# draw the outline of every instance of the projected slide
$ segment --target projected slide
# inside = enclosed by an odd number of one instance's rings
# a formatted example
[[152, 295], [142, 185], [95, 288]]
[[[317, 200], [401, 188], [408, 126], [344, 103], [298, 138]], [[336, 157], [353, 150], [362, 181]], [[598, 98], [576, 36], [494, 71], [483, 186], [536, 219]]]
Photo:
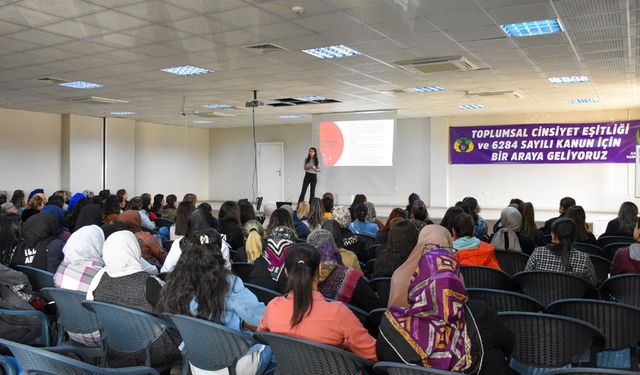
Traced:
[[392, 166], [394, 134], [394, 120], [390, 119], [370, 120], [320, 122], [319, 146], [324, 166]]

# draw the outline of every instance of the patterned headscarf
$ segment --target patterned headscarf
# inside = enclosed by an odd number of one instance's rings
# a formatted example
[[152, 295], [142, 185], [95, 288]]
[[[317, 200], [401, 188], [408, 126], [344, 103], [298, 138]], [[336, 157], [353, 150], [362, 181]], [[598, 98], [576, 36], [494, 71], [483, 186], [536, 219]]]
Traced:
[[321, 268], [319, 281], [321, 282], [325, 280], [337, 266], [343, 264], [338, 248], [330, 232], [325, 229], [318, 229], [311, 232], [307, 239], [308, 243], [318, 249], [321, 255]]
[[277, 282], [279, 279], [284, 268], [284, 264], [285, 258], [289, 250], [294, 243], [295, 239], [295, 233], [290, 228], [283, 226], [279, 226], [274, 229], [267, 240], [267, 245], [264, 250], [262, 255], [269, 265], [267, 267], [273, 280]]
[[394, 329], [400, 333], [420, 357], [424, 367], [457, 371], [463, 371], [471, 365], [470, 339], [466, 330], [465, 317], [465, 304], [467, 300], [467, 293], [461, 280], [459, 262], [445, 249], [436, 247], [422, 256], [409, 284], [409, 307], [390, 307], [385, 314]]
[[332, 213], [335, 220], [339, 223], [342, 228], [347, 228], [351, 222], [351, 215], [347, 207], [341, 206], [337, 206], [333, 208]]

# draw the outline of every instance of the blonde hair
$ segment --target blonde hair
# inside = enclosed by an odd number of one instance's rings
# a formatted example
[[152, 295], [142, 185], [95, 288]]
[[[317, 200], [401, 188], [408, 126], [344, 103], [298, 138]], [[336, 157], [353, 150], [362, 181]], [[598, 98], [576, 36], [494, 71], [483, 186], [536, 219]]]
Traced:
[[310, 206], [308, 202], [302, 201], [303, 202], [299, 202], [297, 206], [297, 215], [299, 219], [301, 219], [308, 215], [310, 211]]
[[46, 198], [45, 198], [43, 194], [35, 194], [29, 201], [27, 207], [30, 208], [35, 209], [39, 209], [40, 205], [44, 206]]
[[249, 220], [244, 224], [243, 229], [243, 234], [245, 238], [245, 249], [247, 256], [247, 262], [252, 263], [262, 254], [262, 240], [264, 239], [265, 233], [264, 229], [260, 222], [256, 220]]

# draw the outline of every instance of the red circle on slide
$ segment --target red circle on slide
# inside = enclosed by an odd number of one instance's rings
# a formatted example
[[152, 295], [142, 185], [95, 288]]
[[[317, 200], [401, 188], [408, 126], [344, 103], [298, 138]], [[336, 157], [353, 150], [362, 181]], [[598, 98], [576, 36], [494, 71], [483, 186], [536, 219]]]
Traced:
[[320, 122], [320, 150], [322, 157], [324, 166], [333, 166], [340, 158], [344, 149], [344, 140], [342, 132], [335, 122]]

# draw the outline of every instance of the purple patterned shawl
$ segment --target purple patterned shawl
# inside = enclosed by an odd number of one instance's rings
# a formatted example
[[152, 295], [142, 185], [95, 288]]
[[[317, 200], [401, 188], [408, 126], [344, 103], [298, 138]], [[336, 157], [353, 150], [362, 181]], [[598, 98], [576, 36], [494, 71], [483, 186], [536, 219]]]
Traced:
[[422, 366], [440, 369], [458, 371], [468, 368], [471, 364], [470, 340], [466, 331], [464, 306], [468, 296], [460, 277], [460, 270], [458, 262], [446, 249], [436, 248], [423, 255], [412, 277], [409, 288], [409, 307], [391, 307], [386, 311], [386, 316], [394, 328], [409, 344], [422, 360]]

